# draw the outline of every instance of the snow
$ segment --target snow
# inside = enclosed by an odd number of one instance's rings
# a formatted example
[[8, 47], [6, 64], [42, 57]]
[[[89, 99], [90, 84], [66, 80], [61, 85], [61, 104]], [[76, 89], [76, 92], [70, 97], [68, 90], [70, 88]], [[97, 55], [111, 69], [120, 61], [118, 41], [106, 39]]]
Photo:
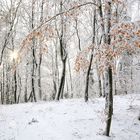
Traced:
[[114, 111], [111, 130], [111, 137], [107, 137], [102, 134], [105, 127], [105, 123], [104, 106], [105, 103], [104, 98], [96, 98], [91, 100], [86, 104], [83, 99], [76, 99], [62, 100], [59, 102], [46, 102], [32, 103], [13, 105], [0, 105], [0, 140], [113, 140], [140, 140], [140, 121], [138, 121], [138, 116], [140, 109], [140, 94], [132, 94], [130, 95], [122, 95], [114, 97]]

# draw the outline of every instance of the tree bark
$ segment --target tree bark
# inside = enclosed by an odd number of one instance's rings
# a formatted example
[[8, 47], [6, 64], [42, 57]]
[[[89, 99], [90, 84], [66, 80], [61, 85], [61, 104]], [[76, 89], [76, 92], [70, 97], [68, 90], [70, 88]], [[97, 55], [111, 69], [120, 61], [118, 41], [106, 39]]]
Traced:
[[112, 69], [110, 66], [107, 71], [108, 75], [108, 79], [109, 77], [108, 81], [109, 93], [106, 93], [106, 109], [107, 117], [106, 124], [105, 135], [108, 136], [109, 136], [111, 124], [113, 111], [113, 81], [112, 76], [113, 78], [112, 73]]
[[[106, 97], [106, 108], [105, 108], [107, 115], [106, 125], [105, 134], [107, 136], [109, 136], [110, 132], [112, 118], [113, 110], [113, 79], [112, 68], [109, 64], [107, 71], [107, 74], [108, 78], [106, 79], [108, 83], [106, 86], [108, 90], [105, 95]], [[111, 23], [111, 2], [107, 2], [108, 6], [107, 15], [107, 32], [106, 36], [107, 44], [110, 45], [111, 41], [110, 33]]]
[[[35, 85], [35, 71], [36, 65], [35, 50], [35, 39], [33, 36], [32, 43], [32, 69], [31, 80], [31, 84], [32, 88], [31, 86], [32, 89], [31, 94], [33, 94], [29, 97], [31, 97], [31, 101], [35, 100], [34, 101], [36, 102], [38, 100], [36, 100]], [[31, 18], [32, 24], [31, 22], [32, 31], [34, 28], [34, 14], [35, 2], [36, 1], [32, 0], [32, 20]]]
[[[60, 50], [62, 65], [62, 73], [59, 87], [58, 91], [57, 100], [61, 99], [60, 98], [60, 97], [63, 98], [64, 90], [65, 82], [66, 68], [66, 62], [67, 58], [66, 45], [64, 38], [64, 19], [62, 18], [64, 18], [62, 14], [61, 19], [61, 34], [59, 39], [60, 45]], [[60, 3], [60, 12], [62, 12], [63, 6], [62, 0]]]
[[92, 65], [93, 57], [94, 50], [95, 38], [96, 32], [95, 34], [95, 30], [96, 26], [95, 28], [96, 24], [96, 8], [94, 11], [93, 24], [93, 31], [92, 44], [92, 49], [90, 58], [90, 62], [87, 73], [86, 78], [86, 82], [85, 95], [85, 102], [87, 102], [89, 97], [89, 81], [90, 73]]

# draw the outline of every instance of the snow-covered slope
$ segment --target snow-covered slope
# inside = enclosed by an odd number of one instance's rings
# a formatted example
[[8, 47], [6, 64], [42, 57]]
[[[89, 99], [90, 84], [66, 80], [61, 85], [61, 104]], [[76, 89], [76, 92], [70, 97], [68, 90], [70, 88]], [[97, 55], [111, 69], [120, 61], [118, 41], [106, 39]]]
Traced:
[[97, 99], [93, 99], [86, 103], [81, 99], [64, 100], [59, 102], [55, 102], [43, 103], [45, 102], [37, 103], [32, 103], [16, 105], [0, 106], [0, 140], [80, 140], [78, 139], [85, 140], [140, 140], [140, 121], [137, 119], [140, 107], [140, 95], [138, 94], [133, 95], [115, 96], [114, 101], [114, 112], [112, 125], [111, 130], [111, 137], [106, 137], [101, 134], [105, 127], [104, 104], [104, 98]]

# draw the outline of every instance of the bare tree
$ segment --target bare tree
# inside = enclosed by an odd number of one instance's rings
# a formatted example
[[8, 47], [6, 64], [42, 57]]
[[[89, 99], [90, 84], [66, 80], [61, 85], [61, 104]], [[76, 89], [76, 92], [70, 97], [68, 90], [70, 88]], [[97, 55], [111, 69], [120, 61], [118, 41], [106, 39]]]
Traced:
[[[61, 15], [61, 31], [59, 40], [60, 46], [60, 52], [62, 64], [62, 72], [61, 76], [60, 83], [58, 91], [57, 100], [59, 100], [61, 96], [62, 99], [63, 97], [65, 83], [66, 71], [66, 63], [67, 57], [66, 46], [65, 37], [64, 39], [65, 32], [65, 28], [66, 26], [64, 22], [64, 17], [65, 16]], [[60, 13], [62, 12], [63, 8], [63, 3], [61, 0], [60, 5]]]

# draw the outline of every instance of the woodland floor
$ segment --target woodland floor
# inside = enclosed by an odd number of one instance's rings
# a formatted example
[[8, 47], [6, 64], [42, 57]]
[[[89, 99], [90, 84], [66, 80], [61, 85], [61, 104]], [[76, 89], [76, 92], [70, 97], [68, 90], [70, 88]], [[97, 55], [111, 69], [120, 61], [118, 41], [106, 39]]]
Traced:
[[113, 140], [140, 140], [140, 122], [137, 118], [140, 110], [140, 94], [132, 94], [130, 95], [122, 95], [114, 97], [114, 111], [112, 124], [111, 131], [111, 137], [107, 137], [102, 134], [105, 127], [104, 102], [105, 98], [96, 98], [91, 100], [86, 104], [83, 99], [62, 100], [59, 102], [46, 102], [32, 103], [13, 105], [0, 105], [0, 140]]

